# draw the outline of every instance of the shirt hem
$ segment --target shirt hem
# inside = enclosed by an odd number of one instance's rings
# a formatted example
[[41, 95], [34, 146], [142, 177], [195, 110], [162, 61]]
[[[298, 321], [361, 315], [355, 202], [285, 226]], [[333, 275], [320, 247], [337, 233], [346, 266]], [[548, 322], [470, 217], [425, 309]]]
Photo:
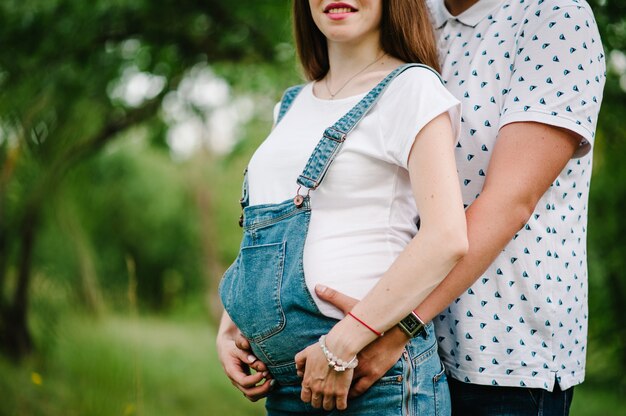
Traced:
[[[499, 374], [491, 374], [462, 372], [446, 366], [448, 376], [462, 382], [468, 382], [472, 384], [494, 386], [493, 380], [497, 380], [497, 386], [502, 387], [510, 387], [537, 388], [546, 390], [550, 392], [554, 391], [554, 386], [558, 384], [561, 390], [565, 390], [574, 386], [581, 384], [584, 380], [584, 371], [580, 374], [561, 376], [557, 373], [551, 371], [541, 376], [531, 377], [510, 376]], [[560, 377], [560, 381], [557, 383], [556, 377]], [[521, 385], [522, 381], [524, 385]]]
[[594, 133], [583, 125], [579, 124], [573, 119], [562, 116], [554, 116], [549, 112], [545, 112], [538, 110], [532, 110], [526, 111], [518, 110], [504, 115], [501, 117], [499, 129], [508, 124], [515, 122], [536, 122], [566, 129], [578, 134], [581, 138], [578, 148], [572, 158], [579, 158], [584, 156], [589, 153], [592, 147], [592, 142], [594, 137]]

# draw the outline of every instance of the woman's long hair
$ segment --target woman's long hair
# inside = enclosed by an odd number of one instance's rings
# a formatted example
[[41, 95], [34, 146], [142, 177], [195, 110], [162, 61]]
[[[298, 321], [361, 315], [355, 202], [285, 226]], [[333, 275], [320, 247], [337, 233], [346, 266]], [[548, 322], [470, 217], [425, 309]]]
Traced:
[[[429, 66], [439, 71], [439, 67], [436, 43], [427, 7], [424, 0], [382, 0], [382, 14], [380, 30], [380, 42], [383, 50], [389, 55], [406, 62], [418, 62]], [[307, 79], [312, 80], [321, 80], [329, 70], [328, 54], [326, 38], [317, 27], [312, 17], [308, 1], [302, 0], [293, 0], [293, 24], [297, 50], [299, 59]]]

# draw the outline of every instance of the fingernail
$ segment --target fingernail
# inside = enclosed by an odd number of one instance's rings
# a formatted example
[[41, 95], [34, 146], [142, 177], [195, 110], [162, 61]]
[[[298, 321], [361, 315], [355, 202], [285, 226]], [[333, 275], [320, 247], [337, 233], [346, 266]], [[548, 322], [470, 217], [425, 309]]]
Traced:
[[326, 291], [327, 287], [323, 285], [319, 284], [316, 285], [316, 290], [320, 293], [324, 293]]
[[269, 374], [268, 371], [264, 371], [262, 374], [264, 378], [265, 377]]
[[270, 382], [270, 386], [274, 386], [276, 382], [275, 378], [274, 380], [273, 378]]
[[250, 363], [254, 363], [252, 362], [256, 361], [256, 357], [253, 355], [249, 355], [247, 358], [249, 362]]

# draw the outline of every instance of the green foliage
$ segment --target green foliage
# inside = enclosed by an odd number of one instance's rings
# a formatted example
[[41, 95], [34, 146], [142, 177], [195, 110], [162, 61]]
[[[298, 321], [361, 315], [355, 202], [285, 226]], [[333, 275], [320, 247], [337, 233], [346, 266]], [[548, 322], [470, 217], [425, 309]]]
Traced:
[[[162, 106], [165, 97], [174, 95], [193, 68], [211, 63], [231, 84], [261, 96], [274, 95], [281, 68], [292, 67], [293, 50], [285, 44], [289, 36], [288, 4], [245, 0], [234, 8], [224, 0], [167, 0], [158, 2], [132, 1], [31, 0], [1, 2], [0, 7], [0, 39], [11, 48], [0, 49], [0, 345], [15, 354], [24, 354], [32, 347], [27, 328], [28, 290], [33, 274], [43, 272], [50, 278], [72, 280], [92, 309], [98, 309], [99, 286], [115, 289], [122, 287], [130, 272], [137, 281], [141, 300], [154, 307], [167, 306], [173, 296], [201, 290], [203, 279], [215, 276], [217, 268], [205, 269], [218, 260], [201, 258], [218, 250], [201, 249], [197, 202], [201, 178], [188, 176], [188, 168], [169, 159], [166, 141], [168, 122]], [[125, 91], [131, 76], [140, 74], [150, 87], [131, 100]], [[114, 140], [144, 142], [144, 148], [122, 147], [116, 152], [109, 148]], [[210, 116], [210, 109], [190, 108], [195, 114], [206, 121]]]
[[626, 4], [615, 0], [590, 0], [596, 16], [607, 56], [608, 70], [603, 102], [599, 119], [594, 154], [594, 168], [589, 205], [588, 242], [589, 272], [589, 317], [588, 380], [626, 393], [626, 382], [622, 374], [626, 365], [626, 328], [621, 324], [623, 300], [626, 296], [626, 277], [623, 272], [626, 268], [626, 222], [623, 217], [623, 207], [626, 202], [626, 171], [620, 157], [626, 152], [626, 129], [623, 124], [626, 107], [625, 93], [619, 81], [626, 76], [610, 64], [612, 53], [626, 51]]
[[[60, 246], [59, 236], [66, 235], [65, 241], [79, 238], [81, 233], [88, 237], [78, 243], [91, 245], [96, 271], [107, 291], [125, 291], [128, 284], [127, 258], [135, 262], [139, 297], [156, 307], [166, 306], [177, 297], [196, 292], [202, 289], [201, 259], [197, 212], [183, 167], [172, 164], [167, 154], [140, 141], [118, 143], [68, 175], [63, 194], [58, 196], [53, 207], [54, 215], [59, 221], [45, 222], [50, 228], [43, 231], [36, 263], [78, 275], [80, 271], [77, 265], [69, 269], [65, 264], [68, 252], [77, 251], [77, 247]], [[67, 225], [69, 214], [73, 217], [74, 226], [83, 229], [78, 231]]]
[[612, 390], [595, 387], [587, 383], [575, 388], [570, 416], [626, 416], [626, 407], [623, 406], [623, 397]]
[[[0, 358], [0, 414], [259, 414], [259, 406], [249, 406], [220, 373], [211, 338], [197, 320], [203, 294], [213, 292], [222, 271], [235, 258], [241, 234], [237, 223], [241, 172], [271, 125], [271, 109], [285, 87], [301, 82], [295, 64], [294, 49], [290, 39], [289, 2], [240, 0], [236, 7], [224, 0], [92, 0], [7, 0], [0, 2], [0, 99], [0, 347], [10, 352], [28, 352], [28, 340], [18, 329], [32, 330], [38, 351], [20, 366]], [[626, 102], [619, 80], [623, 75], [610, 68], [594, 151], [594, 172], [589, 210], [590, 318], [587, 380], [594, 385], [575, 396], [573, 415], [610, 414], [619, 407], [614, 391], [626, 392], [622, 374], [626, 366], [626, 327], [621, 324], [622, 301], [626, 296], [626, 222], [621, 214], [626, 203], [626, 169], [620, 158], [626, 151], [626, 132], [623, 126]], [[253, 118], [240, 129], [233, 151], [222, 156], [203, 149], [186, 161], [172, 159], [167, 141], [169, 121], [163, 105], [197, 67], [206, 68], [229, 83], [231, 98], [244, 97], [254, 101]], [[591, 0], [607, 53], [626, 50], [626, 4], [617, 0]], [[157, 81], [153, 91], [134, 102], [127, 101], [119, 91], [130, 74], [140, 73]], [[176, 323], [111, 315], [110, 310], [127, 310], [127, 291], [138, 297], [131, 309], [176, 313], [181, 318]], [[192, 113], [206, 122], [215, 110], [189, 106]], [[34, 385], [30, 372], [40, 373], [44, 384]], [[593, 387], [605, 388], [608, 405], [603, 408], [604, 395]], [[31, 290], [20, 293], [20, 284]], [[75, 319], [89, 311], [89, 318]]]

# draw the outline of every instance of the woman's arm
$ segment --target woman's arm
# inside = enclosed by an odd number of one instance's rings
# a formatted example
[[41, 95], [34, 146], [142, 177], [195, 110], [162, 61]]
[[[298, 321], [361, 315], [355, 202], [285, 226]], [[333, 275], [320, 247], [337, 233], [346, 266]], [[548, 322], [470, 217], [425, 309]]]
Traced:
[[[466, 211], [469, 243], [470, 248], [467, 254], [452, 270], [444, 280], [417, 309], [418, 314], [428, 322], [472, 285], [485, 271], [528, 220], [539, 200], [550, 187], [576, 151], [580, 139], [572, 132], [543, 124], [530, 122], [508, 124], [501, 129], [487, 173], [485, 185], [481, 195]], [[357, 369], [355, 376], [360, 379], [351, 387], [351, 396], [362, 394], [396, 362], [391, 355], [402, 348], [408, 340], [399, 329], [393, 329], [384, 336], [394, 335], [392, 339], [381, 339], [367, 347], [368, 361]], [[318, 290], [318, 297], [330, 302], [345, 312], [349, 311], [357, 301], [329, 288], [322, 292]]]
[[[467, 251], [466, 225], [453, 148], [453, 134], [449, 116], [445, 112], [429, 122], [417, 135], [409, 156], [408, 166], [412, 187], [421, 221], [420, 231], [409, 243], [374, 287], [353, 309], [352, 313], [371, 327], [382, 332], [390, 328], [402, 319], [434, 289]], [[322, 406], [327, 410], [334, 408], [345, 409], [348, 389], [353, 372], [338, 373], [330, 369], [319, 345], [312, 345], [297, 355], [297, 364], [300, 369], [304, 368], [302, 399], [316, 407]], [[333, 354], [347, 361], [377, 337], [373, 332], [351, 317], [346, 317], [334, 326], [327, 336], [326, 345]]]
[[[412, 188], [420, 218], [420, 230], [405, 248], [380, 280], [351, 312], [376, 330], [384, 331], [394, 326], [427, 297], [468, 250], [466, 224], [453, 147], [453, 135], [449, 118], [446, 112], [440, 115], [423, 128], [417, 136], [409, 157], [408, 165]], [[359, 324], [355, 330], [353, 320], [348, 317], [346, 326], [341, 325], [329, 334], [329, 343], [336, 348], [337, 352], [356, 353], [373, 340], [372, 333]]]

